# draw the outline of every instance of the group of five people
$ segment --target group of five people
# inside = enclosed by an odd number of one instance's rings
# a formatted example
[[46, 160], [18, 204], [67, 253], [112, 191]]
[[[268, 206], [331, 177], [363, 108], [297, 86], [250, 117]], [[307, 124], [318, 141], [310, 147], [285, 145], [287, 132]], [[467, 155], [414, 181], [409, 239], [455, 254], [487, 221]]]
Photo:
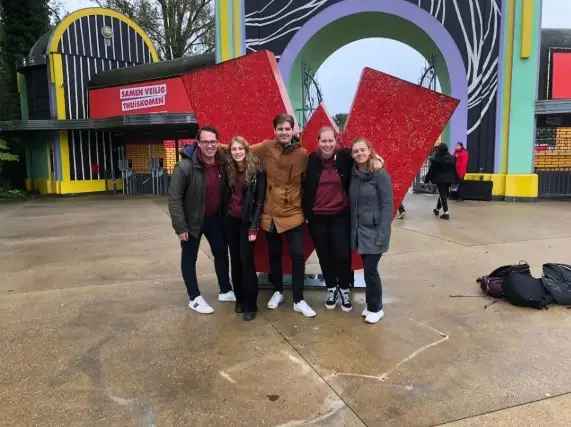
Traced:
[[[317, 314], [304, 299], [303, 293], [305, 273], [304, 232], [306, 222], [315, 247], [324, 279], [328, 289], [325, 307], [333, 310], [338, 304], [346, 313], [352, 309], [350, 289], [353, 278], [351, 251], [356, 251], [362, 259], [366, 289], [366, 306], [362, 313], [367, 323], [376, 323], [383, 317], [382, 288], [378, 267], [382, 255], [389, 247], [393, 207], [392, 184], [383, 162], [367, 139], [359, 138], [352, 142], [351, 148], [343, 148], [338, 143], [334, 129], [326, 126], [319, 131], [317, 150], [309, 154], [294, 136], [294, 118], [287, 114], [280, 114], [273, 120], [274, 138], [251, 146], [243, 137], [235, 136], [227, 147], [220, 144], [217, 130], [212, 127], [202, 127], [197, 134], [198, 144], [185, 147], [172, 176], [169, 191], [169, 209], [174, 229], [182, 243], [181, 270], [190, 301], [189, 307], [200, 313], [213, 313], [213, 309], [200, 294], [196, 271], [199, 243], [203, 234], [210, 244], [220, 291], [218, 301], [236, 301], [236, 312], [243, 313], [244, 321], [256, 318], [258, 288], [254, 257], [254, 248], [261, 228], [265, 233], [270, 267], [269, 278], [274, 290], [266, 306], [275, 310], [283, 301], [282, 247], [285, 238], [292, 267], [293, 310], [312, 318]], [[229, 266], [231, 271], [233, 290], [229, 278]]]

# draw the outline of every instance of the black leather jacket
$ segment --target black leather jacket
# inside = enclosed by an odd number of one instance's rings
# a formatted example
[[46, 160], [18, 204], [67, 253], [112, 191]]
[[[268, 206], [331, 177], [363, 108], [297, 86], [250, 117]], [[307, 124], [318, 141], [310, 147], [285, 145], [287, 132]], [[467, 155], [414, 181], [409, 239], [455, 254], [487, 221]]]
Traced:
[[[266, 190], [266, 173], [260, 170], [253, 176], [248, 184], [243, 187], [243, 193], [241, 213], [241, 218], [242, 222], [248, 224], [249, 229], [257, 232], [259, 228], [261, 215], [263, 210]], [[228, 212], [228, 207], [231, 195], [226, 200], [225, 211]]]

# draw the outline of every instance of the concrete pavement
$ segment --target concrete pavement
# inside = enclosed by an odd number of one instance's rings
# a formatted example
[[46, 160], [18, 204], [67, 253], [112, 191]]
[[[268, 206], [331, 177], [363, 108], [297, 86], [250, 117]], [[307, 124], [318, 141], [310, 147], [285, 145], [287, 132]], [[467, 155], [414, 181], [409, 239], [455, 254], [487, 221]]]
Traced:
[[[125, 426], [302, 425], [379, 426], [566, 425], [571, 425], [571, 373], [568, 362], [571, 351], [571, 310], [554, 306], [546, 311], [519, 308], [481, 296], [475, 278], [502, 264], [527, 260], [539, 276], [542, 262], [571, 262], [571, 202], [512, 204], [497, 202], [452, 202], [450, 222], [432, 216], [433, 196], [409, 195], [407, 218], [394, 223], [391, 251], [381, 261], [386, 317], [378, 326], [365, 325], [360, 317], [360, 303], [350, 314], [322, 309], [323, 290], [306, 290], [306, 300], [319, 310], [317, 319], [305, 319], [291, 310], [291, 293], [278, 311], [262, 310], [254, 322], [243, 322], [233, 311], [233, 305], [216, 303], [216, 282], [206, 243], [201, 251], [198, 270], [203, 294], [217, 310], [213, 316], [200, 316], [186, 308], [186, 293], [179, 274], [179, 250], [162, 198], [143, 197], [125, 200], [118, 196], [86, 196], [71, 198], [42, 198], [23, 203], [0, 204], [0, 341], [3, 347], [0, 375], [0, 425], [112, 425]], [[308, 261], [307, 272], [318, 271], [314, 256]], [[264, 289], [260, 296], [260, 307], [264, 307], [270, 291]], [[364, 291], [356, 291], [353, 299], [363, 301]]]

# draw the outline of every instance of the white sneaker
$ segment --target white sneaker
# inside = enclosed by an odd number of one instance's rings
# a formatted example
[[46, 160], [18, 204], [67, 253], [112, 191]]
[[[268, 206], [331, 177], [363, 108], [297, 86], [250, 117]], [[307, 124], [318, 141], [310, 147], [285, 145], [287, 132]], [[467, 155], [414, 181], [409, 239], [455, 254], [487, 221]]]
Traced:
[[214, 310], [206, 301], [202, 296], [199, 296], [189, 302], [188, 306], [193, 310], [199, 313], [204, 314], [210, 314], [214, 312]]
[[284, 298], [282, 293], [278, 291], [275, 291], [270, 299], [267, 304], [267, 308], [270, 309], [277, 309], [279, 305], [283, 302]]
[[361, 314], [362, 317], [366, 317], [368, 315], [369, 311], [368, 312], [366, 305]]
[[297, 312], [301, 313], [306, 317], [315, 317], [317, 313], [303, 300], [299, 301], [301, 302], [295, 303], [294, 302], [293, 308], [295, 312]]
[[231, 289], [230, 291], [224, 293], [220, 293], [218, 296], [218, 301], [221, 302], [235, 302], [236, 300], [236, 298], [234, 293]]
[[377, 312], [368, 312], [365, 318], [365, 322], [372, 324], [374, 324], [381, 320], [384, 316], [384, 312], [381, 308], [381, 310]]

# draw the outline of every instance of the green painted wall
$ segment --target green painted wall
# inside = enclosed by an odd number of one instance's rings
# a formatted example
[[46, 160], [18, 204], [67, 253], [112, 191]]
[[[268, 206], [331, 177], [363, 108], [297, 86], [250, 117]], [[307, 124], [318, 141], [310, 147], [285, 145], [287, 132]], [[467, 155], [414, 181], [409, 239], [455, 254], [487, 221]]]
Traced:
[[49, 179], [49, 158], [50, 154], [49, 149], [49, 143], [37, 140], [40, 138], [36, 138], [36, 140], [28, 143], [30, 156], [29, 157], [29, 162], [27, 166], [29, 168], [28, 173], [28, 179]]
[[[533, 172], [533, 154], [535, 135], [535, 103], [537, 94], [539, 49], [532, 49], [530, 58], [524, 59], [520, 57], [520, 43], [522, 32], [522, 1], [515, 1], [516, 7], [514, 17], [514, 40], [512, 78], [510, 113], [508, 159], [508, 174], [527, 174]], [[537, 0], [534, 4], [534, 12], [532, 29], [534, 46], [538, 46], [540, 34], [541, 2]]]
[[[371, 12], [352, 15], [334, 22], [320, 30], [306, 45], [294, 63], [294, 71], [287, 82], [289, 94], [295, 110], [300, 109], [302, 105], [302, 90], [301, 80], [303, 63], [309, 66], [311, 70], [315, 72], [327, 58], [342, 46], [360, 39], [376, 37], [396, 40], [411, 46], [426, 58], [433, 58], [439, 81], [443, 92], [450, 93], [450, 82], [448, 70], [444, 59], [439, 49], [429, 36], [415, 25], [399, 17], [377, 12]], [[370, 53], [373, 55], [383, 55], [382, 51]], [[298, 113], [298, 119], [302, 114]]]

